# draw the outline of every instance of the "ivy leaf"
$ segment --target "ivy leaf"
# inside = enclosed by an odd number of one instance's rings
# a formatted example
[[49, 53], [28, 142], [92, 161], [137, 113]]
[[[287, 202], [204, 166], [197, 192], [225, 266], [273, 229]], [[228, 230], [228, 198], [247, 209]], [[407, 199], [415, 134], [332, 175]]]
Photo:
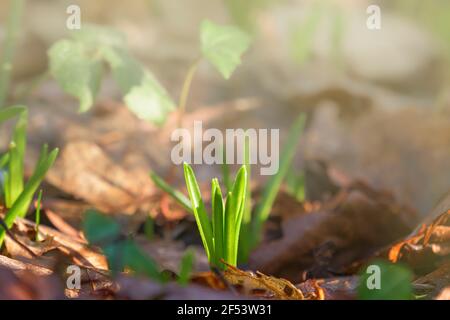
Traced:
[[[384, 261], [376, 261], [370, 265], [374, 267], [371, 271], [368, 266], [367, 271], [363, 273], [360, 278], [360, 282], [358, 288], [358, 295], [360, 299], [365, 300], [407, 300], [412, 298], [412, 287], [411, 283], [413, 278], [412, 272], [404, 266], [396, 264], [392, 264]], [[369, 284], [373, 284], [377, 281], [375, 277], [379, 277], [379, 288], [374, 287], [370, 289]]]
[[96, 245], [105, 244], [114, 240], [118, 238], [120, 234], [120, 225], [112, 218], [101, 214], [96, 211], [91, 209], [91, 210], [86, 211], [83, 226], [84, 233], [88, 242]]
[[131, 56], [127, 51], [123, 49], [115, 48], [105, 46], [101, 48], [102, 55], [106, 61], [109, 65], [112, 71], [114, 79], [118, 85], [123, 95], [126, 95], [134, 86], [139, 86], [143, 78], [145, 72], [143, 68], [138, 61]]
[[141, 119], [151, 121], [157, 124], [163, 124], [169, 112], [173, 111], [175, 108], [175, 104], [166, 91], [149, 71], [145, 71], [145, 72], [139, 85], [132, 87], [129, 92], [125, 95], [124, 100], [130, 110], [136, 114]]
[[92, 58], [88, 55], [87, 48], [81, 43], [69, 40], [61, 40], [53, 45], [48, 52], [50, 63], [50, 71], [52, 75], [66, 93], [75, 97], [80, 101], [80, 113], [88, 110], [93, 104], [94, 100], [99, 88], [102, 72], [102, 65], [100, 61]]
[[204, 20], [201, 25], [201, 42], [202, 52], [204, 56], [222, 75], [226, 79], [228, 79], [236, 68], [241, 62], [241, 56], [248, 48], [250, 44], [250, 37], [244, 32], [238, 28], [233, 26], [220, 26], [208, 20]]
[[121, 234], [120, 225], [112, 218], [104, 215], [94, 210], [88, 210], [85, 215], [83, 229], [86, 237], [90, 244], [101, 247], [108, 261], [109, 266], [114, 275], [122, 271], [127, 267], [134, 271], [137, 275], [144, 275], [152, 279], [163, 282], [167, 279], [160, 273], [158, 266], [154, 260], [143, 252], [132, 239], [125, 237]]

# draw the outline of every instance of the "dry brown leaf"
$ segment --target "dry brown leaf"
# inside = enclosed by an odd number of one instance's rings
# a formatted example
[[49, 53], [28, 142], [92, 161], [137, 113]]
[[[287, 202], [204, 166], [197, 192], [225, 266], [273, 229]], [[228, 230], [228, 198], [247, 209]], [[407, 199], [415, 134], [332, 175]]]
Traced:
[[357, 286], [359, 281], [357, 276], [351, 276], [347, 277], [342, 277], [323, 279], [309, 279], [297, 285], [296, 285], [305, 295], [305, 297], [314, 297], [327, 300], [343, 300], [356, 299], [357, 295]]
[[28, 271], [25, 271], [19, 274], [15, 274], [12, 270], [0, 266], [0, 281], [1, 285], [0, 296], [0, 300], [36, 300], [63, 299], [64, 297], [62, 293], [63, 291], [60, 284], [55, 277], [38, 275]]
[[426, 218], [419, 228], [409, 236], [390, 247], [388, 254], [390, 261], [395, 262], [401, 261], [408, 264], [421, 274], [428, 272], [434, 269], [434, 265], [441, 259], [445, 259], [446, 256], [450, 255], [450, 242], [448, 238], [448, 234], [450, 219], [450, 210], [449, 210], [437, 216], [433, 214], [434, 219], [426, 226], [425, 221], [430, 221], [430, 219]]
[[260, 272], [255, 273], [248, 271], [244, 271], [229, 265], [223, 274], [223, 275], [227, 282], [242, 289], [245, 294], [250, 295], [254, 295], [259, 292], [264, 292], [264, 297], [284, 300], [304, 300], [304, 297], [301, 291], [290, 282], [284, 279], [268, 276]]
[[251, 268], [298, 282], [302, 280], [302, 273], [306, 271], [308, 276], [315, 277], [328, 277], [347, 269], [354, 262], [371, 254], [376, 250], [385, 246], [410, 232], [412, 228], [411, 222], [415, 220], [414, 212], [395, 203], [393, 199], [385, 194], [376, 191], [361, 183], [352, 188], [341, 191], [338, 195], [322, 206], [320, 211], [307, 213], [301, 212], [284, 220], [281, 225], [281, 238], [267, 243], [263, 243], [252, 253], [250, 263]]
[[115, 163], [104, 153], [102, 149], [95, 144], [87, 141], [70, 142], [63, 150], [55, 165], [48, 174], [47, 179], [50, 183], [69, 194], [82, 199], [100, 210], [107, 212], [118, 212], [132, 214], [141, 207], [152, 193], [154, 189], [148, 177], [143, 178], [142, 176], [131, 174]]

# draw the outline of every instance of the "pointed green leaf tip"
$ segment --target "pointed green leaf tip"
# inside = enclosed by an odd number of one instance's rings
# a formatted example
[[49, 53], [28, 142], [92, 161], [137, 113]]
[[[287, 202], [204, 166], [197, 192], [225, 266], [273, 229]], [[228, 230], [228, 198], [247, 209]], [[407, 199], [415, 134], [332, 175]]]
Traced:
[[218, 25], [208, 20], [204, 20], [201, 25], [201, 42], [202, 52], [204, 56], [222, 75], [225, 79], [229, 79], [231, 75], [239, 64], [241, 63], [241, 56], [248, 48], [250, 44], [250, 37], [244, 32], [238, 28], [233, 26], [224, 26]]

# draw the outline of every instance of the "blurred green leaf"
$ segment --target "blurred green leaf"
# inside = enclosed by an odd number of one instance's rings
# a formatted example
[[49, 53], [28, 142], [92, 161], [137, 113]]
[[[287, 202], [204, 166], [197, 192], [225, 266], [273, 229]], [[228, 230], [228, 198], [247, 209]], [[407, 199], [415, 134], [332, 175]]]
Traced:
[[116, 239], [120, 234], [120, 225], [112, 218], [99, 213], [95, 210], [91, 209], [86, 211], [84, 220], [83, 224], [83, 228], [85, 236], [89, 243], [100, 246]]
[[66, 93], [73, 96], [79, 100], [80, 104], [80, 112], [86, 111], [92, 106], [99, 87], [102, 74], [102, 65], [100, 60], [90, 56], [88, 50], [84, 44], [79, 42], [68, 40], [61, 40], [56, 43], [49, 49], [48, 53], [50, 61], [50, 71], [52, 75]]
[[100, 49], [103, 56], [111, 68], [114, 78], [118, 85], [123, 95], [126, 95], [132, 88], [140, 85], [143, 77], [144, 77], [144, 69], [139, 62], [130, 55], [125, 49], [121, 48], [116, 48], [104, 46]]
[[163, 124], [166, 119], [168, 114], [176, 108], [174, 103], [166, 91], [149, 71], [146, 71], [140, 84], [134, 87], [128, 92], [124, 98], [124, 100], [130, 110], [136, 114], [141, 119], [151, 121], [159, 125]]
[[270, 4], [274, 3], [279, 0], [224, 0], [225, 5], [231, 17], [236, 24], [241, 28], [249, 32], [254, 31], [256, 22], [256, 14], [261, 10], [266, 8]]
[[109, 266], [114, 275], [121, 272], [127, 267], [134, 271], [137, 275], [143, 275], [158, 281], [165, 281], [165, 277], [161, 274], [157, 265], [151, 258], [142, 251], [133, 240], [121, 235], [121, 229], [119, 224], [111, 217], [106, 216], [94, 210], [88, 210], [85, 215], [83, 228], [84, 233], [90, 244], [98, 246], [102, 249], [107, 258]]
[[218, 25], [208, 20], [204, 20], [201, 25], [201, 42], [202, 52], [204, 56], [222, 75], [226, 79], [230, 78], [231, 75], [235, 69], [241, 62], [241, 56], [248, 48], [250, 44], [250, 38], [248, 35], [238, 28], [233, 26], [224, 26]]
[[190, 249], [185, 252], [185, 253], [182, 258], [177, 282], [181, 285], [184, 286], [188, 284], [189, 282], [194, 263], [194, 252]]
[[[404, 266], [396, 264], [392, 264], [388, 262], [379, 260], [381, 261], [376, 261], [371, 264], [372, 268], [367, 269], [361, 274], [358, 289], [358, 298], [365, 300], [408, 300], [412, 298], [412, 286], [411, 284], [413, 277], [411, 270]], [[379, 288], [372, 288], [373, 281], [378, 281], [373, 277], [379, 277]]]

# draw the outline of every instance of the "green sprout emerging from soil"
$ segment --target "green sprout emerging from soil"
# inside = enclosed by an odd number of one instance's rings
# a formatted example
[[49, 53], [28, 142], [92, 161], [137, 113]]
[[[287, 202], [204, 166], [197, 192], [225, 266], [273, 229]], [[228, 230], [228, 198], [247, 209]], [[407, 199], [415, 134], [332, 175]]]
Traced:
[[[249, 148], [247, 138], [245, 145], [245, 151], [244, 164], [239, 171], [235, 180], [234, 186], [227, 188], [237, 198], [236, 202], [241, 203], [243, 199], [243, 207], [238, 206], [239, 212], [232, 212], [231, 215], [240, 218], [234, 222], [236, 227], [230, 234], [226, 234], [221, 237], [216, 232], [220, 233], [223, 228], [208, 228], [209, 220], [205, 210], [194, 174], [190, 166], [185, 163], [184, 168], [185, 178], [190, 200], [182, 193], [172, 187], [154, 172], [150, 173], [153, 182], [161, 189], [166, 192], [186, 210], [194, 214], [205, 249], [210, 262], [214, 265], [220, 267], [224, 265], [219, 262], [221, 258], [229, 264], [235, 266], [234, 254], [237, 254], [239, 263], [246, 263], [251, 250], [259, 244], [264, 224], [269, 217], [274, 202], [283, 182], [287, 176], [295, 154], [296, 147], [305, 124], [306, 116], [302, 114], [296, 120], [291, 128], [286, 142], [281, 152], [279, 171], [268, 180], [262, 192], [261, 200], [253, 209], [251, 204], [250, 175], [250, 169], [248, 152]], [[227, 207], [220, 209], [222, 193], [217, 179], [212, 179], [212, 225], [216, 227], [215, 221], [222, 221], [217, 217], [223, 211], [225, 216], [222, 220], [227, 221], [229, 212]], [[220, 247], [235, 245], [238, 240], [237, 252], [233, 251], [231, 256], [227, 256], [223, 250], [221, 255]], [[243, 177], [245, 171], [245, 193], [235, 191], [235, 187]], [[216, 238], [223, 243], [216, 251], [212, 250], [217, 244]], [[225, 173], [229, 172], [228, 164], [223, 164]], [[231, 179], [224, 174], [224, 181]], [[230, 222], [228, 226], [234, 225]], [[227, 201], [230, 195], [228, 192]]]
[[233, 185], [224, 202], [221, 189], [217, 178], [212, 179], [212, 217], [210, 221], [205, 206], [201, 197], [201, 192], [194, 173], [191, 167], [185, 163], [184, 166], [184, 173], [189, 195], [197, 224], [208, 259], [211, 264], [224, 269], [223, 261], [232, 266], [237, 266], [237, 260], [239, 239], [246, 198], [246, 193], [248, 181], [247, 172], [245, 165], [241, 167], [237, 174]]
[[[11, 228], [16, 218], [21, 217], [25, 217], [34, 195], [38, 189], [47, 172], [53, 164], [58, 154], [58, 149], [54, 149], [49, 153], [47, 144], [43, 146], [34, 171], [29, 180], [25, 182], [24, 177], [24, 162], [26, 146], [26, 131], [28, 119], [28, 110], [23, 106], [14, 106], [0, 110], [0, 123], [15, 117], [19, 118], [16, 124], [8, 151], [0, 157], [0, 166], [2, 182], [2, 201], [7, 210], [4, 220], [6, 227]], [[6, 230], [2, 227], [0, 230], [0, 248], [3, 243]]]

